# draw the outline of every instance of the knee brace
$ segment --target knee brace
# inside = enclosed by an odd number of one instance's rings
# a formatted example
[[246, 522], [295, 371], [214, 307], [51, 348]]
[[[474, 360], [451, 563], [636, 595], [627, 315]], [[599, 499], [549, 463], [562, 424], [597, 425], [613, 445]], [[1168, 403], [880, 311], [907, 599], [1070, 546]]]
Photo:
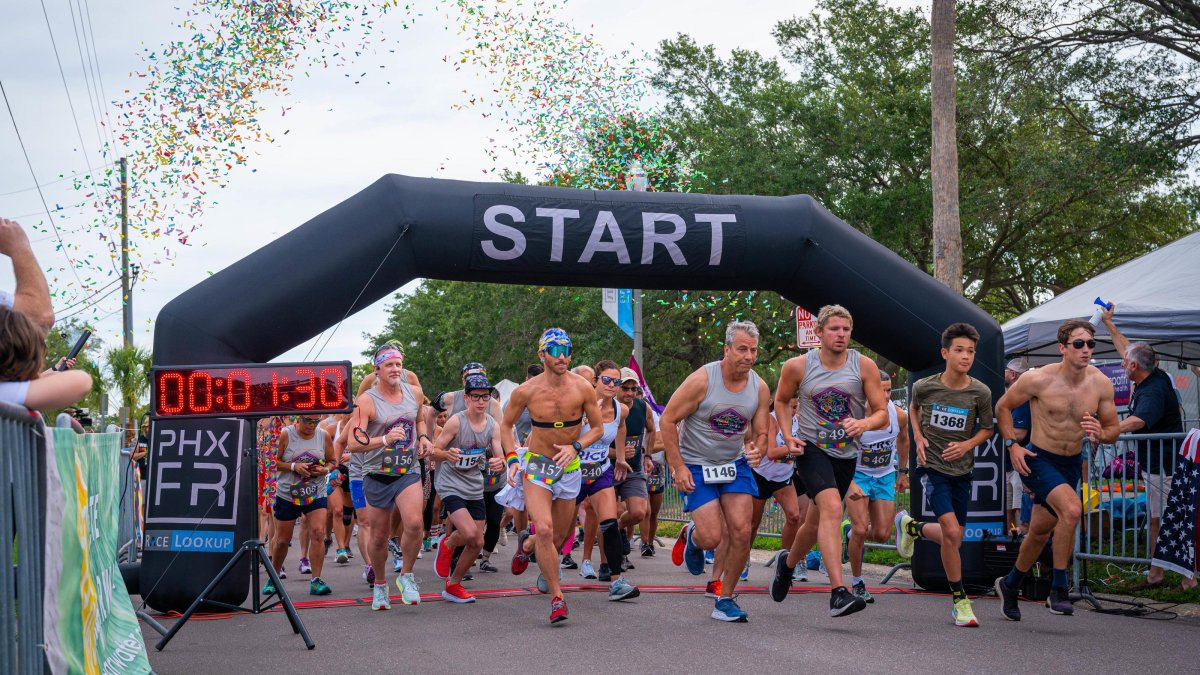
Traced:
[[350, 526], [353, 521], [355, 513], [354, 509], [351, 507], [344, 507], [342, 511], [342, 522], [344, 526]]
[[612, 518], [601, 522], [599, 526], [604, 552], [613, 575], [619, 575], [623, 570], [624, 553], [617, 520]]

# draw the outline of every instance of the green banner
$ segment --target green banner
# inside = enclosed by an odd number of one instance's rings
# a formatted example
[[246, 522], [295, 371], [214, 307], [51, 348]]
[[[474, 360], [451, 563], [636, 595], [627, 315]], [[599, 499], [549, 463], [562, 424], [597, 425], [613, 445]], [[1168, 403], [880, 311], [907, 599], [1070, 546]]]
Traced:
[[45, 628], [48, 662], [55, 673], [107, 674], [112, 673], [147, 673], [150, 669], [140, 628], [117, 564], [117, 540], [120, 493], [120, 455], [120, 434], [77, 434], [71, 430], [54, 428], [49, 449], [53, 462], [48, 462], [46, 555]]

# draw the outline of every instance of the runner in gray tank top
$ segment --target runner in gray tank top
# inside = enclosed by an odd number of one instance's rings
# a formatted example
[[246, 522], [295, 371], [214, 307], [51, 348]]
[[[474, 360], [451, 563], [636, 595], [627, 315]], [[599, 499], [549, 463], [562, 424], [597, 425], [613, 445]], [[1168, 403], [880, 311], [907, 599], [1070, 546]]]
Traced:
[[375, 350], [374, 360], [376, 380], [374, 387], [357, 397], [348, 449], [353, 453], [367, 453], [363, 461], [363, 492], [367, 505], [366, 514], [370, 527], [368, 553], [375, 577], [372, 610], [391, 609], [386, 579], [387, 542], [393, 508], [397, 508], [403, 523], [401, 542], [403, 562], [398, 582], [403, 604], [420, 604], [420, 591], [412, 571], [420, 546], [422, 531], [423, 498], [419, 460], [429, 453], [431, 445], [420, 413], [424, 396], [416, 375], [403, 368], [404, 357], [399, 347], [386, 343]]
[[[848, 347], [853, 323], [850, 313], [838, 304], [821, 307], [818, 315], [816, 333], [821, 342], [820, 348], [788, 360], [784, 365], [775, 398], [776, 410], [785, 410], [792, 396], [798, 397], [798, 436], [793, 436], [790, 423], [780, 419], [779, 431], [795, 458], [797, 469], [813, 502], [790, 550], [777, 554], [771, 591], [774, 601], [781, 602], [789, 591], [795, 566], [801, 563], [814, 544], [819, 543], [832, 588], [830, 616], [845, 616], [864, 609], [867, 604], [844, 586], [840, 556], [843, 500], [852, 481], [857, 462], [858, 438], [866, 431], [884, 428], [888, 423], [887, 400], [876, 363]], [[868, 401], [872, 414], [865, 416]]]
[[[463, 389], [438, 394], [424, 410], [426, 429], [434, 429], [435, 419], [438, 413], [447, 412], [449, 417], [467, 410], [468, 406]], [[486, 367], [480, 362], [469, 362], [463, 366], [460, 373], [461, 380], [465, 387], [467, 378], [473, 375], [481, 375], [486, 378], [488, 374]], [[498, 400], [493, 399], [485, 412], [497, 420], [502, 418], [502, 410]]]
[[689, 376], [671, 398], [661, 418], [660, 431], [676, 488], [684, 495], [684, 510], [691, 512], [692, 521], [684, 527], [671, 555], [676, 566], [685, 562], [693, 576], [704, 572], [704, 549], [716, 549], [725, 571], [711, 617], [728, 622], [746, 622], [747, 614], [737, 604], [732, 595], [749, 554], [752, 502], [757, 491], [751, 468], [764, 456], [769, 426], [769, 389], [752, 369], [757, 357], [759, 331], [754, 323], [731, 322], [726, 330], [723, 360], [706, 365]]
[[[295, 425], [286, 427], [280, 437], [275, 467], [278, 477], [274, 509], [275, 527], [271, 540], [271, 562], [277, 572], [281, 571], [290, 545], [296, 520], [305, 515], [305, 527], [308, 531], [308, 549], [300, 554], [310, 559], [313, 577], [310, 583], [310, 593], [314, 595], [326, 595], [332, 592], [321, 578], [324, 555], [324, 539], [327, 510], [327, 497], [325, 493], [325, 477], [336, 464], [336, 456], [330, 436], [317, 426], [321, 418], [314, 416], [300, 416]], [[269, 580], [263, 589], [265, 596], [277, 591]]]
[[[434, 564], [435, 574], [447, 581], [442, 595], [445, 600], [457, 603], [472, 603], [476, 598], [463, 588], [462, 581], [482, 548], [486, 514], [484, 502], [484, 477], [480, 469], [480, 464], [489, 464], [493, 470], [500, 471], [504, 466], [498, 423], [486, 412], [491, 401], [492, 388], [485, 375], [473, 374], [466, 379], [464, 393], [468, 402], [466, 410], [450, 416], [433, 445], [432, 457], [440, 463], [435, 482], [444, 509], [454, 526], [454, 532], [439, 544]], [[464, 546], [457, 565], [452, 568], [451, 562], [455, 549]]]

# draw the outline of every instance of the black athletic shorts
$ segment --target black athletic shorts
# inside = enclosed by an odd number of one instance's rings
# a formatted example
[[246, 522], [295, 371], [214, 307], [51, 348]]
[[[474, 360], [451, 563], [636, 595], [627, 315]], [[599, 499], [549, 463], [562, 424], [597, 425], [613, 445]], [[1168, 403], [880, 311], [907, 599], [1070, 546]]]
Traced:
[[480, 521], [486, 521], [486, 506], [483, 499], [477, 500], [467, 500], [457, 495], [441, 495], [442, 510], [441, 515], [444, 519], [450, 514], [457, 510], [466, 508], [473, 520]]
[[752, 471], [755, 480], [757, 485], [758, 493], [757, 500], [765, 501], [772, 497], [776, 491], [789, 486], [792, 481], [773, 481], [764, 477], [756, 471]]
[[817, 494], [826, 489], [835, 488], [838, 492], [840, 498], [844, 498], [852, 482], [857, 464], [857, 458], [836, 458], [830, 456], [810, 442], [806, 442], [805, 453], [795, 458], [797, 470], [803, 480], [807, 495], [814, 499]]
[[348, 495], [350, 494], [350, 471], [348, 465], [340, 464], [338, 468], [341, 474], [342, 478], [340, 486], [341, 490]]

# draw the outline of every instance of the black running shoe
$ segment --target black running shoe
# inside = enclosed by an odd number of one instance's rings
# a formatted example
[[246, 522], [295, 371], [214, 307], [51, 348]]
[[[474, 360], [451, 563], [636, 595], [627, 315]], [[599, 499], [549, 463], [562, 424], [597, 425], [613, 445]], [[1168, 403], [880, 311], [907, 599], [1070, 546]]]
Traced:
[[866, 607], [866, 602], [861, 598], [854, 595], [843, 586], [840, 586], [832, 590], [830, 604], [830, 613], [832, 617], [846, 616], [862, 610]]
[[563, 554], [560, 563], [560, 567], [564, 569], [578, 569], [578, 564], [573, 559], [570, 554]]
[[1070, 616], [1073, 615], [1073, 604], [1069, 597], [1069, 590], [1065, 587], [1053, 587], [1047, 600], [1046, 605], [1053, 614]]
[[629, 555], [631, 551], [631, 547], [629, 539], [626, 531], [622, 529], [619, 531], [622, 544], [623, 555]]
[[1005, 618], [1011, 621], [1021, 621], [1021, 611], [1019, 605], [1019, 592], [1015, 589], [1009, 589], [1005, 582], [1005, 577], [998, 577], [995, 583], [994, 587], [998, 596], [1002, 603], [1002, 613]]
[[598, 580], [604, 582], [610, 582], [612, 579], [611, 567], [606, 563], [601, 562], [598, 572]]
[[772, 599], [776, 602], [782, 602], [788, 595], [793, 579], [794, 568], [789, 568], [786, 563], [788, 551], [782, 550], [776, 554], [774, 564], [775, 569], [771, 584], [770, 590]]
[[628, 556], [625, 556], [623, 563], [623, 570], [632, 570], [636, 568], [630, 560]]
[[645, 558], [655, 556], [655, 551], [653, 545], [644, 542], [641, 546], [641, 557]]

